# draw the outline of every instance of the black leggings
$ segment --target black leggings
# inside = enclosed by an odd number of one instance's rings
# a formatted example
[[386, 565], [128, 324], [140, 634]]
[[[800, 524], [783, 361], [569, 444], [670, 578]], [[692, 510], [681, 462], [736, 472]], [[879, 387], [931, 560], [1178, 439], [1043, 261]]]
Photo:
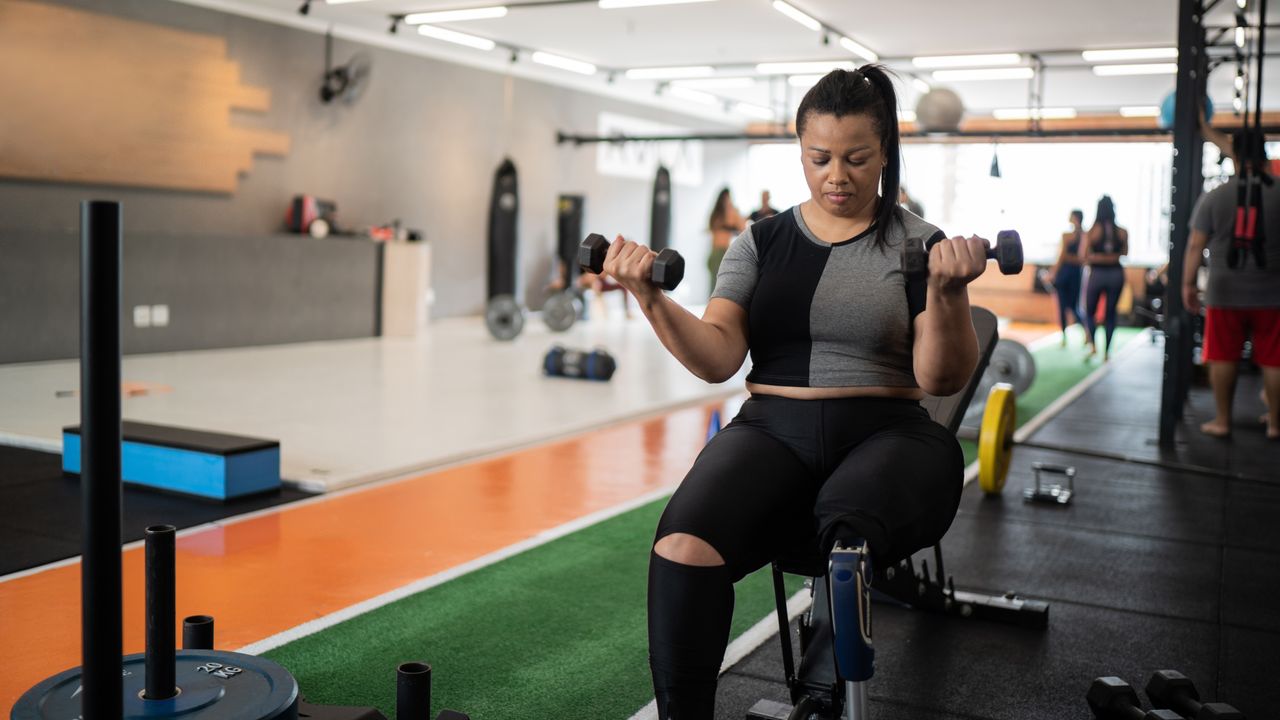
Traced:
[[1082, 316], [1080, 305], [1082, 270], [1081, 266], [1065, 264], [1060, 267], [1054, 282], [1058, 300], [1058, 317], [1061, 329], [1065, 334], [1068, 324], [1069, 317], [1074, 317], [1076, 322], [1085, 328], [1089, 327]]
[[704, 539], [725, 561], [724, 567], [696, 568], [651, 556], [649, 604], [650, 661], [661, 720], [711, 718], [717, 673], [727, 642], [732, 610], [732, 583], [780, 557], [814, 548], [825, 556], [837, 541], [867, 540], [875, 562], [882, 567], [938, 542], [954, 519], [962, 488], [963, 456], [955, 436], [933, 421], [916, 400], [870, 398], [799, 400], [757, 395], [748, 400], [737, 417], [708, 443], [663, 512], [654, 541], [678, 532]]
[[1118, 265], [1090, 266], [1086, 290], [1086, 316], [1088, 335], [1092, 343], [1096, 330], [1096, 313], [1100, 298], [1105, 293], [1105, 351], [1109, 352], [1117, 320], [1117, 304], [1125, 284], [1124, 269]]

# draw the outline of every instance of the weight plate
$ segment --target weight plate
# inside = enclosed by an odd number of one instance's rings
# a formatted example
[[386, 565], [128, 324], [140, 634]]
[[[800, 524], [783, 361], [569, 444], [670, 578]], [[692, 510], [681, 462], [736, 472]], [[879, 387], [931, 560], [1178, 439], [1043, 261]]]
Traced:
[[[179, 690], [175, 697], [162, 700], [146, 700], [141, 697], [145, 687], [145, 653], [123, 657], [124, 718], [131, 719], [180, 717], [184, 720], [240, 718], [255, 720], [296, 720], [299, 695], [296, 681], [291, 674], [278, 664], [260, 657], [214, 650], [177, 650], [176, 655], [176, 684]], [[65, 720], [81, 716], [81, 667], [76, 667], [53, 676], [35, 685], [21, 697], [12, 709], [11, 720]]]
[[1008, 339], [1000, 339], [994, 349], [983, 379], [993, 385], [997, 383], [1007, 383], [1011, 385], [1015, 394], [1022, 395], [1030, 388], [1035, 378], [1036, 370], [1034, 357], [1023, 344]]
[[1012, 386], [1006, 383], [997, 383], [991, 389], [987, 397], [978, 442], [979, 481], [981, 489], [988, 494], [998, 494], [1003, 489], [1010, 465], [1016, 416], [1016, 397]]
[[494, 297], [487, 303], [485, 319], [489, 331], [494, 338], [505, 341], [514, 339], [521, 333], [524, 323], [524, 311], [511, 295], [499, 295]]
[[542, 309], [543, 318], [548, 327], [555, 332], [564, 332], [571, 328], [576, 321], [581, 307], [581, 302], [572, 291], [562, 291], [551, 295], [546, 301]]

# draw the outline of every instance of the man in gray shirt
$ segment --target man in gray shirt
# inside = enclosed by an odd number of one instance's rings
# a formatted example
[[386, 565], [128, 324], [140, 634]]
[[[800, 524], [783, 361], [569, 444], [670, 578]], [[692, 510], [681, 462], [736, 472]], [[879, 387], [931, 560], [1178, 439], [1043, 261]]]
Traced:
[[1253, 360], [1262, 370], [1268, 412], [1265, 418], [1268, 439], [1280, 439], [1280, 184], [1271, 184], [1260, 140], [1250, 150], [1239, 134], [1232, 150], [1237, 169], [1247, 162], [1254, 180], [1241, 182], [1241, 174], [1201, 197], [1193, 211], [1190, 236], [1185, 257], [1183, 300], [1190, 313], [1199, 312], [1196, 280], [1206, 246], [1209, 250], [1205, 299], [1205, 324], [1202, 357], [1207, 366], [1216, 406], [1216, 417], [1200, 426], [1203, 433], [1223, 438], [1231, 433], [1231, 408], [1244, 339], [1252, 335]]

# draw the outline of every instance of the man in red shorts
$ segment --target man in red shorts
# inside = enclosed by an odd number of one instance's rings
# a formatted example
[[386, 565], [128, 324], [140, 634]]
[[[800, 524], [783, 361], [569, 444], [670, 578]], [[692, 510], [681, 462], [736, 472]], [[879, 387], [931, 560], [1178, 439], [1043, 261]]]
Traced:
[[[1200, 426], [1203, 433], [1222, 438], [1231, 433], [1231, 409], [1243, 343], [1252, 336], [1253, 360], [1262, 370], [1267, 407], [1266, 430], [1268, 439], [1280, 439], [1280, 184], [1267, 182], [1241, 183], [1238, 176], [1201, 197], [1192, 213], [1190, 240], [1186, 249], [1183, 302], [1191, 313], [1199, 312], [1196, 280], [1206, 246], [1209, 250], [1205, 299], [1206, 316], [1202, 357], [1207, 366], [1216, 406], [1216, 417]], [[1243, 134], [1237, 134], [1231, 151], [1237, 168], [1248, 162], [1255, 177], [1262, 177], [1268, 168], [1261, 142], [1246, 142]]]

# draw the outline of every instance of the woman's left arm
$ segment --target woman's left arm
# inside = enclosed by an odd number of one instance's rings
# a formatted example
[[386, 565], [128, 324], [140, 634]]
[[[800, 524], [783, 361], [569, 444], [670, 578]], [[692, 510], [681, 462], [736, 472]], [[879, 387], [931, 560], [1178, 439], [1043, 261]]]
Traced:
[[925, 309], [914, 319], [913, 367], [917, 382], [926, 393], [939, 397], [954, 394], [967, 384], [977, 364], [979, 351], [977, 338], [970, 311], [967, 285], [986, 269], [986, 241], [978, 237], [956, 238], [939, 240], [930, 250]]

